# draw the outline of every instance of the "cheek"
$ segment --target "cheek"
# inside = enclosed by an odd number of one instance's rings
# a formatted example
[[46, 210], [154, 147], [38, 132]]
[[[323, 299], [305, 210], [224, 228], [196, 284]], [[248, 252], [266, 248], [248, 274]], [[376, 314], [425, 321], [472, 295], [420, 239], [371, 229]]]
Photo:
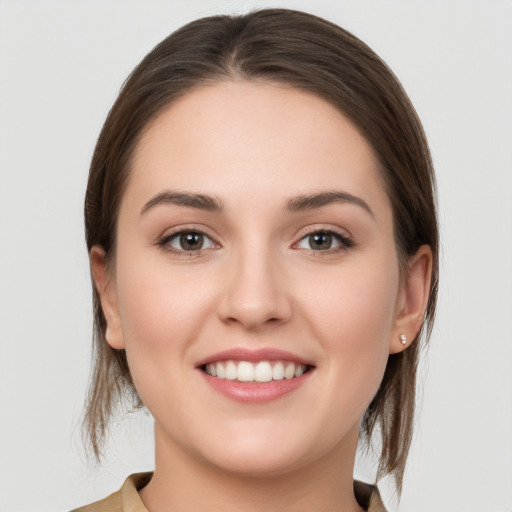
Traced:
[[193, 336], [193, 326], [199, 327], [199, 313], [202, 309], [202, 305], [208, 298], [208, 287], [199, 282], [193, 270], [184, 266], [174, 270], [159, 254], [149, 258], [150, 251], [142, 251], [140, 257], [134, 252], [118, 260], [117, 274], [117, 284], [118, 302], [126, 344], [131, 345], [150, 345], [154, 348], [163, 348], [174, 342]]
[[190, 348], [204, 326], [211, 303], [209, 287], [192, 272], [183, 267], [171, 272], [170, 266], [165, 264], [165, 258], [155, 257], [148, 262], [147, 255], [141, 260], [134, 251], [129, 256], [119, 259], [117, 267], [117, 285], [118, 303], [129, 366], [136, 387], [141, 397], [150, 410], [153, 401], [169, 395], [165, 385], [172, 381], [176, 387], [180, 385], [178, 375], [191, 368], [191, 360], [187, 355]]
[[393, 324], [399, 283], [398, 274], [398, 266], [395, 261], [385, 262], [368, 265], [363, 264], [348, 268], [341, 267], [334, 272], [316, 273], [313, 287], [305, 286], [299, 295], [303, 297], [304, 308], [309, 312], [310, 321], [323, 333], [319, 337], [325, 340], [336, 341], [336, 346], [356, 349], [363, 344], [380, 345], [387, 337]]
[[325, 377], [329, 383], [323, 388], [332, 391], [325, 395], [324, 406], [337, 408], [341, 416], [347, 413], [355, 418], [360, 417], [377, 391], [383, 376], [389, 353], [389, 341], [392, 334], [395, 316], [395, 308], [399, 286], [398, 266], [395, 261], [385, 261], [380, 264], [374, 262], [373, 266], [363, 265], [359, 268], [344, 269], [340, 268], [337, 275], [332, 274], [323, 278], [317, 275], [315, 289], [308, 292], [303, 289], [303, 310], [309, 327], [313, 330], [312, 334], [323, 346], [325, 358], [322, 363], [326, 369]]
[[193, 359], [190, 355], [190, 348], [194, 346], [194, 341], [204, 328], [205, 312], [209, 306], [207, 289], [189, 276], [177, 273], [173, 275], [158, 271], [157, 265], [145, 265], [136, 272], [127, 273], [125, 282], [119, 284], [121, 302], [120, 306], [128, 365], [136, 389], [144, 404], [156, 420], [171, 432], [174, 438], [187, 439], [187, 428], [196, 423], [199, 410], [192, 414], [186, 398], [192, 394], [186, 377], [190, 375], [193, 365]]

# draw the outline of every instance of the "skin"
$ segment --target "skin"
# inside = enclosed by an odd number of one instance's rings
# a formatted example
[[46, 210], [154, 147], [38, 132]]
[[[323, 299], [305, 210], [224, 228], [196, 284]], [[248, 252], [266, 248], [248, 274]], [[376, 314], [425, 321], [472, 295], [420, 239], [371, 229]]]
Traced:
[[[102, 247], [91, 250], [91, 266], [107, 321], [107, 341], [114, 349], [125, 348], [136, 388], [155, 420], [156, 461], [154, 479], [139, 493], [148, 511], [270, 511], [359, 511], [352, 489], [352, 475], [360, 421], [383, 376], [389, 353], [401, 351], [400, 333], [413, 340], [420, 328], [427, 299], [431, 264], [430, 248], [422, 247], [410, 262], [408, 275], [401, 279], [393, 235], [392, 209], [372, 149], [349, 120], [321, 98], [282, 85], [238, 81], [199, 87], [181, 98], [150, 124], [136, 149], [129, 181], [120, 206], [115, 264], [108, 272]], [[199, 360], [232, 347], [254, 348], [271, 347], [289, 351], [314, 363], [314, 368], [302, 387], [269, 403], [250, 404], [233, 401], [209, 387], [196, 365]], [[141, 211], [156, 194], [172, 190], [211, 196], [223, 202], [222, 213], [187, 206], [160, 203]], [[283, 211], [290, 198], [334, 189], [361, 199], [371, 211], [353, 202], [335, 202], [303, 211]], [[190, 254], [180, 251], [179, 237], [169, 240], [169, 235], [184, 229], [206, 233], [204, 247]], [[331, 250], [312, 249], [310, 233], [331, 229], [352, 241], [350, 247], [335, 239]]]

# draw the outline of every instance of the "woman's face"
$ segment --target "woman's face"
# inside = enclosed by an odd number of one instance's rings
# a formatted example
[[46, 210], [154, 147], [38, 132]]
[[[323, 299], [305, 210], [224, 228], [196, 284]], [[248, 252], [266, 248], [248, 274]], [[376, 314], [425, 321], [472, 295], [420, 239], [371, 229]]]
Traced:
[[107, 340], [114, 348], [125, 348], [136, 389], [155, 420], [157, 443], [163, 450], [191, 457], [196, 461], [247, 474], [276, 474], [333, 457], [343, 457], [355, 449], [361, 416], [379, 387], [390, 351], [400, 350], [398, 319], [404, 302], [395, 247], [391, 206], [370, 146], [347, 119], [320, 97], [283, 86], [240, 81], [201, 87], [179, 99], [150, 125], [136, 149], [131, 174], [119, 211], [115, 266], [110, 281], [100, 291], [108, 323]]

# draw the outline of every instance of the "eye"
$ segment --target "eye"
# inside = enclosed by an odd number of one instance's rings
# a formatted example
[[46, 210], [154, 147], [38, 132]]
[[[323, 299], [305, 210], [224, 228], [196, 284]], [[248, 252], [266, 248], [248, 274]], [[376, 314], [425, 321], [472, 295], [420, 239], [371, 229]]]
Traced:
[[196, 253], [202, 250], [216, 248], [217, 244], [209, 237], [205, 234], [199, 231], [188, 230], [186, 231], [181, 231], [173, 233], [163, 238], [159, 243], [159, 245], [172, 252], [181, 253]]
[[316, 251], [330, 251], [343, 250], [353, 246], [352, 240], [341, 234], [333, 231], [325, 230], [320, 230], [309, 234], [301, 239], [297, 244], [296, 247], [302, 249], [306, 249]]

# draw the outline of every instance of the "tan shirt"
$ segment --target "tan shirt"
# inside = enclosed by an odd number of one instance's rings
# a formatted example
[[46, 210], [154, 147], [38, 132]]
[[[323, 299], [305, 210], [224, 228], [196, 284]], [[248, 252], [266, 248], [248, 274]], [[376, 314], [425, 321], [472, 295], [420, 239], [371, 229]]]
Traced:
[[[130, 475], [124, 483], [121, 489], [102, 500], [92, 504], [76, 509], [71, 512], [148, 512], [143, 503], [137, 491], [144, 487], [151, 479], [153, 472], [141, 473]], [[354, 481], [354, 491], [357, 500], [362, 507], [369, 512], [386, 512], [376, 487], [359, 481]]]

